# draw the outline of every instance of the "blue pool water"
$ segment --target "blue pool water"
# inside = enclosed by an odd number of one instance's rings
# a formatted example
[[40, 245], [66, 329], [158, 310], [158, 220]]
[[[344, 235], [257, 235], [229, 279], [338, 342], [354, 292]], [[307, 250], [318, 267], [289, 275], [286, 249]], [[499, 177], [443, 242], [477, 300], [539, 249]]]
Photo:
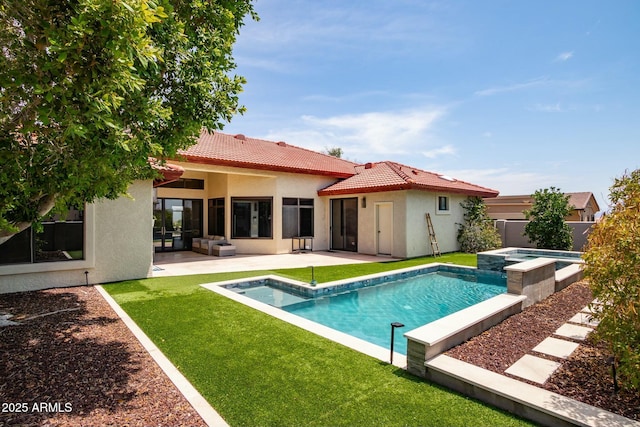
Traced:
[[403, 333], [505, 292], [506, 288], [505, 279], [500, 276], [494, 277], [483, 277], [479, 280], [475, 274], [463, 274], [439, 271], [344, 292], [312, 298], [296, 295], [271, 286], [259, 286], [236, 290], [246, 296], [280, 308], [286, 311], [384, 347], [388, 348], [390, 344], [390, 322], [402, 322], [406, 327], [396, 330], [393, 350], [406, 355], [406, 340]]

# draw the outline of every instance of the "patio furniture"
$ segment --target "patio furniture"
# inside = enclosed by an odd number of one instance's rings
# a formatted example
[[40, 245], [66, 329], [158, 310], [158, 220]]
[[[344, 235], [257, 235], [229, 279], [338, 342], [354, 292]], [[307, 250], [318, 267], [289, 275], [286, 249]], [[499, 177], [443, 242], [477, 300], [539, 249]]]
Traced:
[[220, 256], [218, 257], [229, 256], [234, 256], [236, 253], [236, 248], [235, 246], [228, 243], [223, 243], [221, 244], [217, 244], [212, 246], [212, 251], [211, 255]]
[[[307, 250], [313, 251], [313, 236], [296, 236], [292, 238], [292, 253], [300, 252], [304, 252]], [[297, 242], [297, 246], [296, 248], [295, 242]]]
[[213, 248], [218, 245], [223, 244], [228, 244], [224, 236], [218, 236], [214, 235], [212, 236], [206, 236], [202, 238], [196, 238], [192, 239], [192, 249], [193, 251], [211, 256], [213, 253]]

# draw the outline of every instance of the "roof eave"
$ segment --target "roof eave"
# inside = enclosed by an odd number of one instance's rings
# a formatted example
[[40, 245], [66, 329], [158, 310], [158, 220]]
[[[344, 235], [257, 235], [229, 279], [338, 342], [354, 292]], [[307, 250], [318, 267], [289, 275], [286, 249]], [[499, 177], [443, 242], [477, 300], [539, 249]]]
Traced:
[[246, 169], [251, 169], [264, 170], [276, 172], [285, 172], [321, 176], [327, 176], [337, 178], [348, 178], [354, 175], [355, 171], [353, 173], [322, 170], [315, 170], [291, 167], [278, 166], [263, 164], [247, 162], [219, 159], [214, 159], [190, 155], [183, 155], [183, 157], [187, 163], [204, 164], [206, 165], [236, 167]]
[[318, 196], [342, 195], [372, 193], [391, 191], [407, 190], [412, 188], [410, 184], [395, 184], [391, 185], [370, 187], [357, 188], [341, 189], [326, 189], [318, 190]]

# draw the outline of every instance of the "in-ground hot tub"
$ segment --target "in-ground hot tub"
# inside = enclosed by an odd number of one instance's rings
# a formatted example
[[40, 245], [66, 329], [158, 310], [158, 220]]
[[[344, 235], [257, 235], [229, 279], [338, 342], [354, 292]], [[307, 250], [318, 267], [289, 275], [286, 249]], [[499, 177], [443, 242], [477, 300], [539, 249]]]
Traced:
[[583, 252], [541, 249], [519, 248], [509, 247], [490, 251], [482, 252], [477, 254], [477, 269], [484, 270], [503, 271], [505, 266], [508, 266], [533, 259], [542, 258], [551, 258], [556, 260], [556, 270], [575, 264], [583, 264], [582, 253]]

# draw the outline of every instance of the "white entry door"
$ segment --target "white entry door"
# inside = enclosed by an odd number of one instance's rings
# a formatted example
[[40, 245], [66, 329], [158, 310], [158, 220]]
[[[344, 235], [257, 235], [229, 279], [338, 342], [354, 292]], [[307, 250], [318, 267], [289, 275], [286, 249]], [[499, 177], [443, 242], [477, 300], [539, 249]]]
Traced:
[[376, 203], [377, 253], [381, 255], [391, 255], [393, 246], [393, 203]]

